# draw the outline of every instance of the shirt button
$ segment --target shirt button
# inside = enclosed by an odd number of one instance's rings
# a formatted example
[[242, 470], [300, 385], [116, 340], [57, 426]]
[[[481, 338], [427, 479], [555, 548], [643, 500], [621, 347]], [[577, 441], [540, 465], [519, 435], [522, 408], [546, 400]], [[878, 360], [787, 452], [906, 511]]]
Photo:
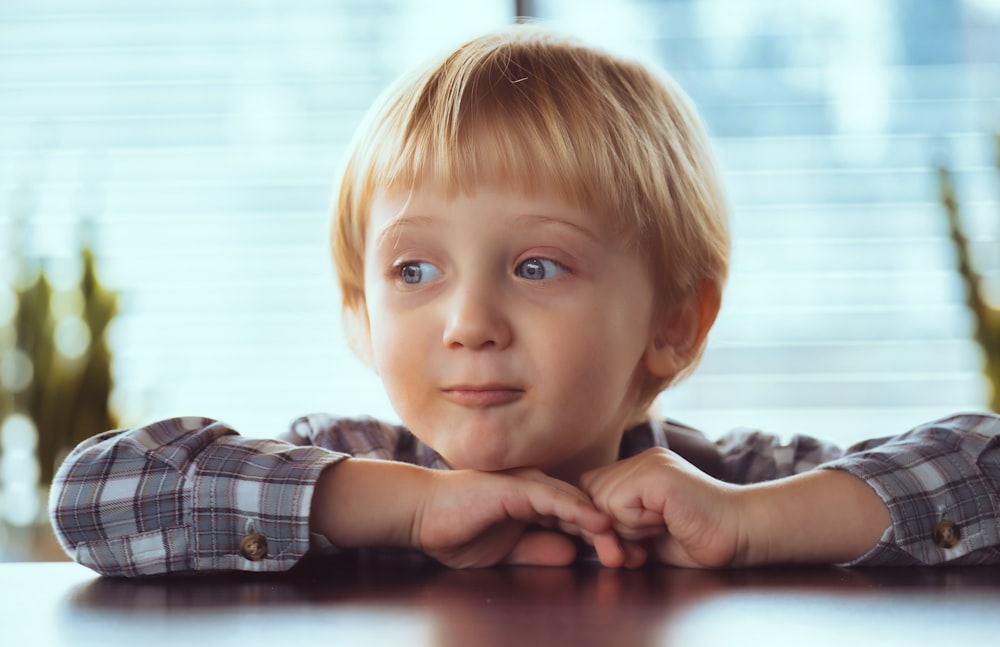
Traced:
[[958, 527], [953, 521], [939, 521], [934, 527], [932, 535], [934, 543], [941, 548], [951, 548], [958, 544], [960, 537], [960, 532]]
[[268, 552], [267, 540], [261, 533], [251, 532], [244, 536], [240, 543], [240, 552], [243, 557], [250, 561], [259, 561], [266, 557]]

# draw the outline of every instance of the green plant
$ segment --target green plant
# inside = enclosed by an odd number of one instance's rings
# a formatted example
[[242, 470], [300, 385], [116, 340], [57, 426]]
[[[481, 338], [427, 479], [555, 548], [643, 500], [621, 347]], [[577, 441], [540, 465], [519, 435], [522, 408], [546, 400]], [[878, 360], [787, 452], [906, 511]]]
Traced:
[[[16, 413], [31, 419], [37, 431], [37, 452], [40, 485], [51, 483], [57, 461], [76, 444], [92, 435], [115, 427], [117, 423], [108, 403], [112, 387], [111, 354], [103, 335], [118, 311], [118, 294], [103, 287], [98, 279], [95, 254], [85, 245], [80, 252], [82, 271], [76, 285], [64, 290], [54, 290], [47, 271], [30, 272], [28, 260], [20, 259], [20, 274], [31, 278], [21, 280], [14, 287], [16, 311], [0, 340], [0, 360], [3, 364], [6, 378], [0, 386], [0, 423]], [[53, 307], [60, 298], [70, 306]]]
[[[983, 369], [991, 388], [989, 407], [996, 412], [1000, 412], [1000, 308], [992, 304], [984, 286], [983, 276], [976, 267], [971, 251], [969, 239], [964, 226], [951, 172], [946, 166], [940, 164], [938, 171], [940, 198], [946, 212], [950, 236], [956, 251], [957, 267], [965, 288], [966, 303], [973, 316], [974, 324], [974, 338], [983, 353]], [[1000, 171], [1000, 133], [996, 137], [996, 165]]]

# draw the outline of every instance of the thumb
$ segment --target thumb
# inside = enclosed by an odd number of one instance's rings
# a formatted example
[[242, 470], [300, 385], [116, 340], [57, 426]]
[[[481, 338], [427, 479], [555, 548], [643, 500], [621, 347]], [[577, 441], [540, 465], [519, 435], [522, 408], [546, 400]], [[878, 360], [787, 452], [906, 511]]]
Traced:
[[576, 546], [568, 537], [560, 533], [545, 531], [528, 531], [523, 534], [504, 560], [506, 564], [519, 565], [546, 566], [566, 566], [572, 564], [576, 558]]

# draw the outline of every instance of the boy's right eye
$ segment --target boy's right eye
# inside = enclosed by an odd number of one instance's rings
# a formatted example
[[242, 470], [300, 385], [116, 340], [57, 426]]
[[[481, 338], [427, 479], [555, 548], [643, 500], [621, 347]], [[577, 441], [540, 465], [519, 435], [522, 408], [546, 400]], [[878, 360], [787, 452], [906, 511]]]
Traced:
[[440, 270], [432, 264], [427, 262], [407, 262], [397, 266], [398, 276], [403, 283], [410, 285], [416, 285], [430, 281], [440, 276]]

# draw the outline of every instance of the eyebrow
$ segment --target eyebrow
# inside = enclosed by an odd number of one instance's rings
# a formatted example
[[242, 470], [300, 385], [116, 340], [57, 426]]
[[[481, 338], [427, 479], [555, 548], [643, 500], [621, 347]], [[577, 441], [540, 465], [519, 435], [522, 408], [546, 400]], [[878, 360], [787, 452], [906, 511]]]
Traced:
[[[426, 215], [414, 215], [407, 214], [397, 216], [381, 227], [374, 237], [375, 248], [381, 248], [389, 239], [401, 237], [404, 231], [411, 228], [431, 227], [435, 225], [436, 221], [433, 217]], [[601, 238], [592, 230], [582, 225], [568, 220], [539, 213], [524, 213], [515, 217], [516, 224], [552, 225], [569, 228], [595, 242], [601, 242]]]
[[399, 238], [406, 229], [417, 227], [424, 227], [434, 225], [434, 220], [432, 217], [423, 215], [398, 215], [381, 227], [374, 237], [374, 245], [376, 249], [381, 247], [391, 238]]
[[545, 225], [551, 224], [570, 228], [590, 239], [596, 242], [601, 242], [601, 238], [592, 230], [580, 224], [565, 219], [537, 213], [520, 214], [517, 218], [517, 222], [535, 223]]

